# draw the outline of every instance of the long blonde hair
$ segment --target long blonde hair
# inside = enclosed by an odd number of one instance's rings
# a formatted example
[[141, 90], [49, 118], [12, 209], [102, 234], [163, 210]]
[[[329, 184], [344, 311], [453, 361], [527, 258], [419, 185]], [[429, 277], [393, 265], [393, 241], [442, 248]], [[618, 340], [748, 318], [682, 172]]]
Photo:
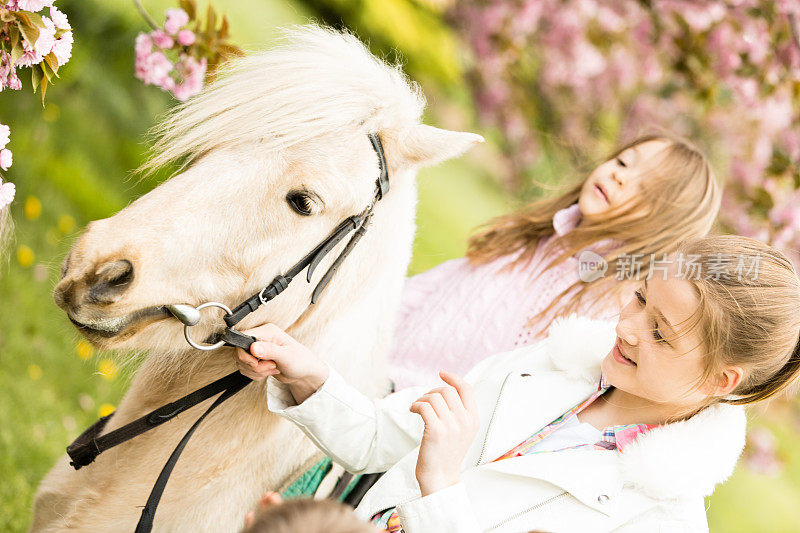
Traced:
[[726, 366], [741, 366], [745, 373], [739, 385], [725, 398], [710, 398], [708, 404], [719, 402], [737, 404], [748, 404], [769, 398], [787, 389], [800, 377], [800, 281], [792, 263], [783, 253], [754, 239], [729, 235], [714, 236], [688, 241], [680, 246], [676, 252], [690, 258], [702, 273], [715, 272], [719, 275], [690, 277], [699, 299], [699, 306], [688, 326], [680, 329], [683, 335], [694, 329], [698, 331], [707, 353], [701, 384], [718, 373]]
[[[578, 280], [556, 297], [536, 318], [554, 311], [553, 318], [575, 312], [585, 301], [591, 310], [611, 297], [618, 298], [625, 288], [625, 284], [616, 282], [614, 274], [625, 265], [622, 261], [638, 255], [659, 258], [673, 251], [680, 241], [705, 235], [710, 231], [719, 209], [721, 194], [712, 169], [705, 155], [686, 139], [662, 132], [640, 137], [616, 150], [607, 160], [614, 159], [627, 149], [651, 141], [666, 141], [669, 145], [660, 152], [642, 180], [643, 193], [601, 217], [585, 217], [580, 225], [564, 235], [555, 236], [548, 242], [546, 250], [553, 252], [545, 269], [554, 267], [593, 244], [609, 238], [620, 244], [610, 250], [600, 250], [608, 264], [608, 275], [587, 283]], [[557, 212], [578, 202], [583, 181], [560, 196], [538, 200], [517, 211], [491, 221], [488, 226], [470, 239], [467, 256], [473, 264], [481, 264], [519, 251], [519, 255], [508, 267], [512, 267], [530, 260], [543, 240], [554, 235], [553, 218]], [[637, 273], [645, 277], [651, 268], [649, 262], [645, 262]]]

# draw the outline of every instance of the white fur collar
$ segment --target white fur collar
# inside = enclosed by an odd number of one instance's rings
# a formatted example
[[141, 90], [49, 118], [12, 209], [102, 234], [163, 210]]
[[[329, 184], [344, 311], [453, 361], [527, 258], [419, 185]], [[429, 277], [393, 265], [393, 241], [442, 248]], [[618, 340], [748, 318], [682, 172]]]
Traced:
[[[690, 496], [706, 496], [711, 494], [717, 484], [723, 482], [732, 474], [745, 442], [746, 415], [742, 406], [719, 404], [708, 408], [687, 420], [661, 426], [639, 436], [636, 441], [627, 445], [620, 455], [623, 479], [628, 484], [655, 499], [672, 499]], [[616, 336], [614, 323], [570, 315], [564, 319], [557, 319], [549, 328], [548, 343], [552, 364], [572, 377], [596, 382], [600, 376], [600, 363], [613, 345]]]

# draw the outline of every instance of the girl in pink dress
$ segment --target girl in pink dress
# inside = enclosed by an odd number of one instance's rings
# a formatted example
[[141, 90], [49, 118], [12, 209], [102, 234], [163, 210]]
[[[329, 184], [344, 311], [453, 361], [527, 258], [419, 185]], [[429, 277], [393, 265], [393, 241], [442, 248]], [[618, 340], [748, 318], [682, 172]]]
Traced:
[[462, 374], [488, 355], [536, 342], [553, 319], [574, 312], [596, 318], [614, 318], [622, 306], [622, 294], [630, 294], [631, 283], [663, 267], [658, 263], [684, 239], [707, 234], [717, 216], [721, 193], [705, 155], [685, 139], [663, 134], [643, 136], [620, 148], [588, 176], [561, 196], [539, 200], [518, 211], [496, 219], [471, 239], [466, 257], [449, 261], [407, 280], [390, 355], [390, 375], [398, 389], [414, 385], [438, 384], [438, 371], [443, 368]]

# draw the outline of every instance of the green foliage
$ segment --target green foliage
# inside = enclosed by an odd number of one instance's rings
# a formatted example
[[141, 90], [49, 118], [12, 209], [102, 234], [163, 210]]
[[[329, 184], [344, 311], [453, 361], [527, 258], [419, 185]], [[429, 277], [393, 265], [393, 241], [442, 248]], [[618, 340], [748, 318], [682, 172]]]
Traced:
[[422, 3], [409, 0], [300, 0], [326, 23], [338, 27], [346, 27], [356, 31], [357, 35], [369, 42], [372, 50], [380, 54], [396, 48], [405, 60], [407, 72], [415, 79], [425, 82], [432, 82], [445, 87], [462, 85], [463, 70], [460, 62], [459, 43], [454, 33], [442, 18], [442, 14]]

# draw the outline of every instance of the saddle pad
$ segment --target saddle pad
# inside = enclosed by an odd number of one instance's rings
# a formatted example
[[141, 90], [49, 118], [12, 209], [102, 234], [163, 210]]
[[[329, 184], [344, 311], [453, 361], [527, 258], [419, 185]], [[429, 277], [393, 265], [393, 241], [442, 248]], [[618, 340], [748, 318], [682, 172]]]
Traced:
[[[330, 458], [326, 457], [316, 463], [288, 487], [282, 494], [284, 498], [307, 497], [313, 497], [325, 476], [332, 469], [332, 462]], [[348, 484], [338, 499], [341, 501], [345, 499], [362, 475], [355, 475]]]

